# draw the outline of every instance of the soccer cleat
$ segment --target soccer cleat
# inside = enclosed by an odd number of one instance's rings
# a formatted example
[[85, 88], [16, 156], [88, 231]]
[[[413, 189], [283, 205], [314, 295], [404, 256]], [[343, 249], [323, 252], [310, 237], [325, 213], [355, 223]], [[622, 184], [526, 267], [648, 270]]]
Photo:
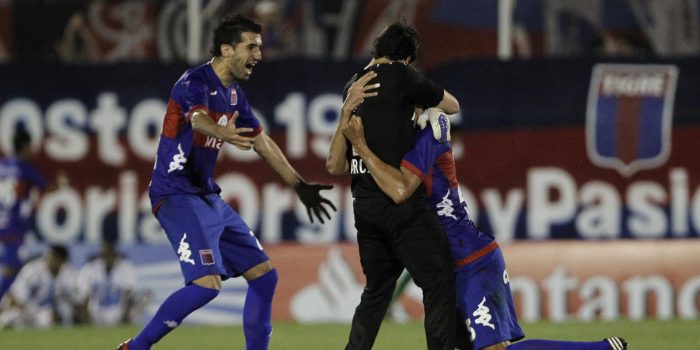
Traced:
[[130, 338], [120, 344], [117, 349], [118, 350], [129, 350], [129, 344], [131, 343], [132, 339]]
[[626, 350], [627, 348], [628, 343], [623, 339], [619, 337], [613, 337], [611, 338], [606, 338], [603, 340], [607, 341], [610, 346], [612, 350]]

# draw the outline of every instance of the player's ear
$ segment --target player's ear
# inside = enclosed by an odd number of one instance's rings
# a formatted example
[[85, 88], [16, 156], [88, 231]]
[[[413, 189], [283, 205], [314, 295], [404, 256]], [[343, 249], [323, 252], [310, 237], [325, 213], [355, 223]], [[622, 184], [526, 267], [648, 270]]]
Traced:
[[221, 56], [225, 58], [229, 57], [231, 56], [233, 52], [233, 48], [231, 45], [227, 44], [221, 44], [220, 46]]

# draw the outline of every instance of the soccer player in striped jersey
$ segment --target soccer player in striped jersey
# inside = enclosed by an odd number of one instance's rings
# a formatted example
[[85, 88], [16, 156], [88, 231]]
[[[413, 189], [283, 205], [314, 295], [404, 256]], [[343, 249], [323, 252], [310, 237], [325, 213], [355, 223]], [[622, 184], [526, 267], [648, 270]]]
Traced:
[[30, 223], [32, 204], [32, 195], [34, 191], [47, 189], [47, 182], [40, 172], [30, 161], [34, 154], [31, 148], [31, 136], [22, 126], [15, 131], [13, 141], [14, 155], [0, 159], [0, 299], [10, 287], [22, 265], [19, 255], [19, 249], [22, 244]]
[[383, 162], [368, 147], [364, 137], [364, 126], [360, 117], [353, 116], [343, 129], [343, 133], [363, 160], [373, 178], [381, 189], [397, 204], [405, 201], [422, 183], [426, 188], [429, 204], [437, 214], [445, 229], [452, 250], [458, 306], [462, 321], [466, 323], [470, 339], [475, 349], [482, 350], [622, 350], [627, 348], [627, 343], [619, 337], [608, 338], [594, 342], [578, 342], [534, 339], [515, 342], [525, 337], [516, 317], [504, 258], [494, 236], [479, 230], [469, 216], [466, 204], [460, 197], [455, 164], [450, 143], [438, 141], [438, 136], [448, 134], [449, 122], [444, 114], [440, 115], [438, 111], [430, 111], [437, 114], [434, 124], [443, 128], [427, 127], [417, 132], [413, 147], [404, 156], [399, 170]]
[[249, 79], [255, 66], [262, 60], [260, 25], [238, 13], [225, 19], [214, 31], [212, 53], [214, 57], [207, 63], [187, 70], [173, 87], [166, 114], [149, 191], [153, 212], [165, 231], [178, 257], [186, 285], [175, 292], [165, 300], [152, 319], [136, 337], [121, 344], [118, 349], [140, 350], [147, 349], [180, 324], [187, 315], [206, 304], [218, 295], [223, 279], [242, 276], [249, 282], [243, 313], [243, 327], [246, 340], [246, 349], [267, 349], [272, 331], [270, 322], [273, 296], [278, 277], [267, 255], [246, 223], [219, 195], [220, 189], [213, 177], [216, 160], [223, 142], [229, 143], [241, 150], [255, 150], [286, 183], [295, 189], [313, 222], [312, 212], [323, 224], [323, 214], [330, 219], [326, 206], [336, 210], [331, 202], [319, 194], [320, 190], [329, 189], [333, 186], [308, 184], [290, 164], [276, 143], [265, 133], [237, 81]]

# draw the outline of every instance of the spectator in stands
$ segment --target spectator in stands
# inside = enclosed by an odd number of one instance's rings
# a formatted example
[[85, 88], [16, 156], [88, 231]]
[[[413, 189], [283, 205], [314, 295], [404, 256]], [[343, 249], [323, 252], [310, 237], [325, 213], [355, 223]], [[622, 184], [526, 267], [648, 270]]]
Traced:
[[68, 63], [98, 63], [101, 55], [97, 39], [87, 24], [85, 9], [79, 9], [71, 15], [63, 31], [63, 36], [56, 42], [56, 52], [61, 62]]
[[69, 263], [69, 253], [66, 247], [59, 245], [52, 245], [44, 255], [28, 262], [22, 267], [9, 291], [0, 303], [0, 328], [10, 328], [37, 327], [44, 328], [59, 324], [64, 325], [72, 325], [74, 314], [74, 296], [76, 291], [77, 273]]
[[293, 55], [298, 53], [298, 45], [297, 30], [291, 27], [284, 16], [282, 4], [277, 0], [261, 0], [253, 7], [253, 17], [265, 30], [261, 33], [262, 39], [265, 44], [263, 48], [265, 58], [272, 59]]
[[78, 313], [81, 321], [99, 325], [113, 325], [137, 321], [148, 298], [148, 292], [137, 290], [138, 278], [136, 270], [132, 263], [123, 255], [118, 252], [114, 235], [105, 235], [99, 253], [86, 262], [80, 269], [78, 277]]

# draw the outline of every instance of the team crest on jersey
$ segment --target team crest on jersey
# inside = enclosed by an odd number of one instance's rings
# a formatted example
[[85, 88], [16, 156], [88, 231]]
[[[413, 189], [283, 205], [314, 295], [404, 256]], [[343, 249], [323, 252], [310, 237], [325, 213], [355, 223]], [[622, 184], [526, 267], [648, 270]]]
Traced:
[[678, 73], [678, 69], [671, 65], [599, 64], [594, 67], [589, 92], [586, 119], [586, 131], [587, 153], [592, 162], [597, 166], [617, 169], [623, 176], [629, 176], [641, 169], [653, 168], [661, 165], [667, 160], [670, 153], [672, 114]]
[[232, 88], [231, 93], [230, 105], [235, 106], [237, 105], [238, 101], [237, 91], [234, 88], [233, 90]]
[[203, 266], [204, 265], [213, 265], [215, 262], [212, 250], [210, 249], [202, 249], [204, 250], [199, 250], [200, 259]]

